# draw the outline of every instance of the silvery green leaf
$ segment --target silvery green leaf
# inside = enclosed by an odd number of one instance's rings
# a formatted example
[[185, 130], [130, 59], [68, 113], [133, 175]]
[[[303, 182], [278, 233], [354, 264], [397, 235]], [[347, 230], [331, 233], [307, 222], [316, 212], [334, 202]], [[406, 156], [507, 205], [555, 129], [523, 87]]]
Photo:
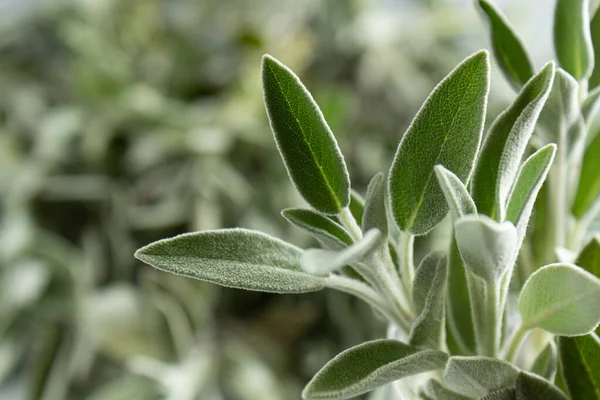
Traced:
[[314, 211], [307, 209], [290, 208], [282, 210], [281, 214], [287, 221], [296, 226], [305, 230], [318, 240], [324, 247], [334, 250], [340, 250], [350, 245], [353, 241], [350, 235], [342, 226], [325, 216]]
[[506, 220], [511, 221], [516, 227], [520, 243], [524, 238], [535, 201], [552, 165], [556, 151], [556, 145], [550, 144], [540, 149], [527, 159], [521, 168], [515, 184], [510, 195], [506, 212]]
[[479, 5], [483, 11], [489, 22], [490, 28], [492, 46], [495, 58], [504, 74], [513, 87], [518, 90], [534, 75], [534, 71], [531, 60], [525, 48], [523, 43], [516, 33], [508, 20], [493, 4], [486, 0], [479, 0]]
[[362, 218], [364, 210], [365, 201], [360, 194], [354, 190], [350, 190], [350, 199], [349, 208], [352, 215], [356, 221], [362, 221]]
[[577, 257], [574, 263], [578, 266], [586, 270], [595, 276], [600, 278], [600, 236], [595, 236], [591, 238], [581, 251]]
[[564, 69], [576, 79], [581, 80], [589, 77], [594, 67], [594, 50], [592, 44], [589, 23], [589, 0], [557, 0], [555, 9], [554, 20], [554, 46], [556, 55], [560, 65]]
[[381, 242], [381, 232], [376, 229], [372, 229], [365, 234], [362, 239], [341, 251], [337, 252], [318, 249], [311, 249], [304, 251], [300, 259], [301, 269], [310, 274], [320, 276], [325, 276], [348, 265], [362, 262], [376, 250]]
[[600, 340], [596, 334], [592, 333], [588, 335], [575, 337], [560, 337], [558, 341], [559, 351], [564, 379], [569, 392], [573, 399], [600, 399]]
[[470, 398], [454, 392], [444, 386], [438, 381], [434, 379], [430, 379], [424, 387], [423, 391], [427, 398], [433, 400], [467, 400]]
[[579, 180], [579, 184], [571, 212], [578, 218], [582, 218], [586, 213], [596, 202], [600, 197], [600, 162], [598, 162], [598, 156], [600, 153], [600, 135], [596, 135], [592, 142], [588, 146], [584, 153]]
[[569, 398], [550, 382], [533, 374], [522, 371], [518, 376], [515, 387], [516, 396], [516, 400], [568, 400]]
[[450, 210], [453, 220], [468, 214], [477, 214], [476, 206], [462, 181], [453, 173], [441, 165], [437, 165], [434, 169], [440, 186], [443, 192]]
[[523, 326], [528, 329], [536, 327], [543, 329], [557, 335], [572, 336], [588, 334], [600, 323], [600, 279], [579, 267], [569, 264], [550, 264], [535, 271], [524, 284], [519, 299], [519, 309], [521, 314]]
[[445, 299], [447, 258], [445, 254], [441, 252], [435, 252], [427, 255], [421, 262], [416, 271], [413, 286], [413, 302], [417, 316], [412, 326], [409, 337], [409, 344], [416, 346], [427, 347], [435, 349], [441, 349], [442, 345], [445, 341]]
[[[592, 42], [594, 50], [594, 59], [597, 60], [600, 56], [600, 13], [597, 12], [600, 1], [596, 0], [592, 0], [590, 6], [591, 8], [590, 13], [593, 17], [590, 23], [590, 29]], [[592, 73], [589, 79], [589, 88], [594, 89], [599, 86], [600, 82], [600, 63], [595, 62], [594, 68]]]
[[327, 363], [312, 379], [305, 388], [302, 394], [303, 399], [348, 399], [399, 379], [428, 371], [444, 368], [448, 357], [445, 353], [435, 350], [425, 350], [405, 344], [395, 340], [381, 339], [364, 343], [346, 350]]
[[504, 207], [525, 150], [541, 111], [551, 90], [554, 76], [554, 63], [549, 63], [525, 85], [515, 100], [493, 123], [480, 152], [472, 179], [471, 193], [479, 212], [501, 221], [504, 217]]
[[388, 228], [387, 221], [387, 216], [385, 204], [385, 178], [384, 174], [380, 172], [374, 176], [368, 186], [362, 219], [362, 230], [365, 232], [371, 229], [376, 228], [382, 233], [382, 237], [387, 239]]
[[180, 275], [234, 288], [279, 293], [299, 293], [319, 290], [324, 287], [324, 279], [304, 273], [299, 266], [302, 250], [292, 245], [263, 233], [242, 229], [225, 229], [184, 234], [152, 243], [138, 250], [135, 255], [140, 260], [158, 269]]
[[513, 388], [502, 388], [504, 389], [497, 390], [485, 396], [478, 399], [479, 400], [516, 400], [516, 396], [515, 389]]
[[513, 387], [519, 374], [519, 370], [510, 363], [493, 358], [487, 357], [472, 357], [452, 356], [448, 361], [444, 374], [444, 381], [449, 388], [454, 391], [461, 394], [472, 397], [482, 397], [500, 389]]
[[558, 351], [554, 341], [550, 341], [538, 355], [534, 361], [530, 370], [534, 373], [546, 379], [551, 382], [554, 381], [558, 365]]
[[579, 102], [579, 84], [571, 75], [559, 67], [555, 73], [554, 80], [551, 91], [539, 118], [539, 124], [542, 129], [544, 139], [546, 143], [568, 143], [567, 131], [576, 123], [581, 114]]
[[311, 95], [298, 78], [291, 70], [269, 55], [264, 55], [262, 62], [262, 81], [265, 106], [276, 142], [291, 180], [305, 200], [315, 209], [326, 214], [337, 214], [350, 203], [350, 182], [345, 162], [337, 143], [320, 110]]
[[596, 87], [595, 89], [590, 92], [581, 105], [581, 112], [585, 120], [587, 125], [590, 126], [594, 119], [597, 113], [600, 109], [600, 88]]
[[423, 235], [436, 226], [445, 216], [448, 210], [443, 193], [434, 176], [434, 165], [441, 164], [465, 182], [471, 173], [481, 138], [489, 87], [489, 61], [487, 52], [480, 51], [465, 60], [437, 85], [423, 105], [402, 138], [397, 150], [389, 175], [389, 192], [392, 214], [399, 227], [416, 235]]
[[487, 282], [497, 282], [507, 270], [511, 268], [518, 250], [517, 243], [518, 239], [516, 230], [513, 224], [507, 221], [499, 223], [483, 215], [468, 215], [458, 219], [455, 224], [455, 236], [460, 253], [465, 264], [474, 274]]

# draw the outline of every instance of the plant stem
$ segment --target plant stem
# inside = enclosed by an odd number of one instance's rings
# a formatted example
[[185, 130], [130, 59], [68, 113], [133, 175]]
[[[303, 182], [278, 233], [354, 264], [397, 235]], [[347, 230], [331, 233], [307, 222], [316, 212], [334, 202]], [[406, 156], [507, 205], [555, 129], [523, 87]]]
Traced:
[[[373, 264], [373, 268], [376, 272], [376, 277], [377, 286], [381, 292], [385, 294], [389, 301], [408, 319], [413, 319], [414, 315], [411, 310], [412, 308], [412, 303], [407, 299], [398, 275], [395, 271], [395, 267], [390, 268], [391, 259], [389, 259], [389, 252], [387, 246], [383, 246], [381, 250], [382, 255], [379, 257], [374, 257]], [[384, 255], [388, 255], [387, 259]]]
[[414, 262], [413, 257], [414, 253], [414, 235], [407, 231], [403, 231], [401, 239], [401, 254], [400, 258], [401, 280], [404, 286], [407, 297], [412, 299], [412, 288], [414, 277]]
[[501, 329], [502, 323], [502, 310], [499, 291], [500, 287], [497, 283], [486, 282], [486, 289], [485, 293], [486, 297], [486, 305], [487, 317], [490, 324], [490, 329], [486, 352], [490, 356], [495, 357], [500, 344]]
[[497, 282], [486, 282], [467, 270], [466, 274], [469, 293], [471, 304], [471, 310], [474, 326], [477, 349], [477, 353], [480, 355], [495, 357], [500, 343], [501, 330], [503, 313], [500, 290], [501, 285]]
[[510, 362], [514, 362], [516, 358], [519, 349], [524, 340], [527, 333], [528, 333], [528, 329], [521, 324], [517, 328], [513, 333], [506, 343], [501, 353], [501, 358], [502, 358]]
[[338, 215], [338, 217], [342, 225], [347, 229], [354, 241], [359, 241], [362, 237], [362, 231], [354, 217], [351, 213], [349, 208], [347, 207], [342, 209]]

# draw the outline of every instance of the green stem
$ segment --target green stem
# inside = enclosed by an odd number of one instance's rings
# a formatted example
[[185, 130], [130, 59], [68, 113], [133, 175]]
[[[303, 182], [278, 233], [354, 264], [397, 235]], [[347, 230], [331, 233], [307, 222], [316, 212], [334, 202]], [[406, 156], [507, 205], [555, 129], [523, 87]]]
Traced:
[[[383, 255], [380, 257], [376, 256], [373, 260], [373, 268], [376, 272], [375, 280], [379, 289], [398, 310], [408, 319], [414, 319], [414, 315], [411, 310], [412, 308], [412, 303], [407, 299], [400, 280], [393, 266], [391, 271], [389, 265], [386, 261], [386, 257]], [[381, 250], [383, 254], [388, 253], [387, 246], [383, 246]], [[391, 259], [389, 261], [391, 264]]]
[[347, 229], [354, 241], [359, 241], [362, 237], [362, 231], [354, 217], [351, 213], [350, 209], [347, 207], [342, 209], [338, 215], [338, 217], [342, 225]]
[[510, 362], [515, 362], [518, 351], [522, 344], [528, 331], [528, 329], [521, 324], [513, 333], [506, 343], [501, 353], [501, 358], [506, 360]]
[[490, 325], [489, 330], [489, 337], [486, 346], [486, 354], [494, 358], [500, 345], [500, 343], [502, 320], [502, 309], [500, 300], [499, 285], [495, 283], [487, 282], [486, 285], [486, 314]]
[[471, 311], [473, 320], [477, 350], [477, 354], [486, 356], [495, 357], [500, 343], [502, 320], [503, 316], [501, 302], [500, 284], [496, 282], [486, 282], [468, 270], [466, 272], [467, 282], [471, 304]]
[[414, 277], [414, 261], [413, 257], [414, 253], [414, 235], [409, 232], [403, 231], [401, 239], [401, 254], [400, 259], [401, 279], [404, 286], [407, 297], [412, 299], [412, 288]]

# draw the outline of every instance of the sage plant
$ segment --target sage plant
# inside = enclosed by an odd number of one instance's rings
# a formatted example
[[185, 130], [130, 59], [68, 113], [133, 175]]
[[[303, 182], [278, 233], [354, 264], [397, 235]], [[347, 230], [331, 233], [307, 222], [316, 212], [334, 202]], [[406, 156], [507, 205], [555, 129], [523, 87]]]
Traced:
[[[499, 115], [483, 135], [491, 67], [487, 50], [480, 51], [465, 59], [435, 87], [402, 137], [388, 174], [378, 173], [372, 179], [363, 198], [352, 189], [344, 157], [315, 100], [292, 71], [268, 54], [261, 60], [264, 101], [276, 143], [291, 180], [311, 208], [283, 210], [282, 215], [290, 223], [314, 236], [323, 248], [304, 250], [263, 233], [242, 229], [227, 229], [190, 233], [152, 243], [135, 253], [139, 259], [161, 270], [234, 288], [279, 293], [303, 293], [327, 288], [346, 292], [365, 301], [394, 328], [392, 337], [367, 342], [346, 350], [327, 363], [304, 388], [303, 399], [347, 399], [417, 374], [427, 379], [409, 379], [396, 397], [432, 399], [600, 399], [600, 341], [594, 332], [600, 321], [600, 238], [590, 229], [600, 207], [600, 135], [594, 135], [593, 118], [600, 102], [600, 68], [594, 68], [593, 26], [600, 31], [600, 16], [596, 16], [597, 2], [557, 0], [554, 25], [555, 47], [559, 69], [552, 61], [536, 72], [523, 44], [500, 10], [487, 0], [477, 2], [489, 24], [494, 57], [517, 93], [513, 102]], [[435, 229], [450, 214], [453, 232], [446, 252], [431, 252], [416, 265], [413, 255], [414, 239]]]

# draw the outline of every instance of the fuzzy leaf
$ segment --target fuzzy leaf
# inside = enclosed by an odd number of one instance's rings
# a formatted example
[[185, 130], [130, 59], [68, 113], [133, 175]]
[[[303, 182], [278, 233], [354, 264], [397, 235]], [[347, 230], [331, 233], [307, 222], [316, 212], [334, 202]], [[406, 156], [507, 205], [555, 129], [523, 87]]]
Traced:
[[581, 251], [577, 257], [575, 264], [591, 273], [596, 276], [600, 278], [600, 236], [596, 236], [589, 240], [589, 241]]
[[364, 343], [344, 351], [326, 364], [312, 379], [305, 388], [302, 395], [304, 399], [348, 399], [399, 379], [424, 372], [444, 368], [448, 357], [445, 353], [434, 350], [425, 350], [414, 347], [395, 340], [381, 339]]
[[573, 214], [578, 218], [582, 218], [585, 214], [596, 202], [600, 197], [600, 162], [598, 162], [598, 156], [600, 153], [600, 135], [596, 135], [592, 142], [588, 146], [584, 154], [581, 169], [578, 188], [572, 208]]
[[291, 70], [269, 55], [264, 55], [262, 62], [262, 77], [264, 100], [272, 131], [290, 178], [304, 199], [317, 210], [326, 214], [337, 214], [350, 203], [350, 184], [349, 177], [343, 157], [335, 139], [320, 110], [311, 95], [298, 78]]
[[517, 379], [515, 389], [517, 400], [568, 400], [568, 397], [555, 386], [549, 382], [533, 374], [521, 371]]
[[412, 326], [408, 342], [412, 345], [440, 349], [445, 341], [445, 287], [446, 279], [447, 259], [445, 254], [441, 252], [435, 252], [427, 255], [421, 262], [416, 271], [413, 286], [413, 304], [418, 315]]
[[[590, 27], [591, 37], [593, 45], [594, 51], [594, 59], [596, 60], [600, 59], [600, 13], [597, 12], [597, 7], [600, 1], [596, 0], [593, 0], [589, 6], [596, 8], [591, 10], [590, 15], [594, 15], [590, 23]], [[600, 85], [600, 62], [595, 62], [594, 68], [592, 73], [589, 79], [589, 89], [594, 89]]]
[[347, 265], [353, 264], [361, 262], [376, 250], [381, 241], [381, 233], [376, 229], [372, 229], [365, 234], [361, 240], [341, 251], [336, 252], [318, 249], [311, 249], [304, 251], [300, 259], [301, 268], [307, 273], [319, 276], [325, 276], [332, 272], [340, 269]]
[[481, 397], [500, 389], [513, 387], [519, 374], [519, 370], [510, 363], [493, 358], [487, 357], [468, 357], [457, 356], [449, 358], [444, 375], [444, 381], [450, 389], [461, 394], [472, 397]]
[[438, 381], [434, 379], [430, 379], [424, 387], [424, 392], [427, 397], [433, 400], [467, 400], [470, 398], [454, 392], [444, 386]]
[[569, 392], [573, 399], [600, 399], [600, 341], [597, 335], [593, 333], [588, 335], [575, 337], [560, 337], [558, 343], [564, 379]]
[[594, 67], [594, 50], [592, 45], [591, 36], [589, 25], [589, 0], [557, 0], [555, 10], [554, 19], [554, 45], [557, 58], [561, 67], [564, 69], [576, 79], [581, 80], [590, 76]]
[[434, 169], [440, 186], [443, 192], [450, 210], [453, 220], [468, 214], [477, 214], [477, 210], [475, 205], [465, 186], [456, 175], [441, 165], [437, 165]]
[[[588, 126], [592, 123], [597, 113], [600, 109], [600, 88], [596, 87], [595, 89], [590, 92], [584, 101], [581, 106], [581, 112]], [[599, 28], [600, 31], [600, 25]]]
[[514, 88], [518, 91], [534, 74], [534, 72], [531, 60], [524, 47], [523, 43], [516, 33], [508, 20], [493, 4], [486, 0], [479, 0], [479, 5], [488, 19], [490, 29], [492, 46], [495, 58], [503, 72], [505, 76]]
[[385, 205], [385, 176], [382, 172], [376, 174], [368, 185], [366, 199], [362, 219], [362, 230], [365, 232], [371, 229], [376, 228], [382, 233], [382, 237], [387, 238], [388, 229], [387, 220], [387, 215]]
[[504, 217], [503, 205], [505, 205], [522, 157], [532, 133], [539, 115], [551, 90], [554, 74], [554, 63], [549, 63], [525, 85], [515, 100], [494, 122], [491, 126], [478, 158], [477, 164], [473, 175], [471, 193], [479, 212], [501, 221]]
[[444, 218], [448, 211], [444, 196], [434, 176], [434, 165], [442, 164], [464, 182], [470, 175], [481, 139], [489, 87], [489, 61], [487, 52], [481, 51], [466, 59], [449, 74], [432, 92], [421, 108], [404, 135], [398, 147], [389, 175], [389, 195], [393, 217], [400, 228], [416, 235], [423, 235], [436, 226]]
[[556, 346], [554, 342], [550, 341], [538, 355], [535, 360], [530, 370], [534, 373], [546, 379], [551, 382], [554, 381], [558, 365], [558, 351]]
[[334, 250], [340, 250], [350, 245], [353, 241], [349, 233], [340, 225], [329, 218], [312, 210], [306, 209], [289, 208], [283, 210], [281, 213], [284, 218], [293, 225], [305, 230], [318, 240], [324, 247]]
[[550, 264], [539, 269], [531, 275], [522, 288], [519, 300], [519, 308], [522, 318], [524, 327], [529, 328], [538, 327], [557, 335], [571, 336], [587, 334], [595, 328], [600, 321], [600, 279], [579, 267], [569, 264]]
[[259, 232], [242, 229], [226, 229], [184, 234], [152, 243], [138, 250], [135, 254], [136, 258], [160, 270], [234, 288], [279, 293], [299, 293], [319, 290], [324, 287], [324, 279], [305, 274], [300, 267], [301, 249], [275, 238]]
[[364, 209], [365, 202], [361, 195], [352, 189], [350, 192], [350, 199], [349, 208], [352, 215], [356, 221], [362, 221]]
[[515, 389], [513, 388], [504, 388], [495, 391], [483, 397], [479, 398], [479, 400], [516, 400], [516, 396]]
[[455, 235], [458, 247], [465, 265], [476, 275], [487, 282], [497, 282], [506, 271], [511, 267], [515, 255], [518, 250], [517, 243], [517, 231], [512, 223], [506, 222], [499, 223], [483, 215], [468, 215], [457, 220], [455, 224]]

